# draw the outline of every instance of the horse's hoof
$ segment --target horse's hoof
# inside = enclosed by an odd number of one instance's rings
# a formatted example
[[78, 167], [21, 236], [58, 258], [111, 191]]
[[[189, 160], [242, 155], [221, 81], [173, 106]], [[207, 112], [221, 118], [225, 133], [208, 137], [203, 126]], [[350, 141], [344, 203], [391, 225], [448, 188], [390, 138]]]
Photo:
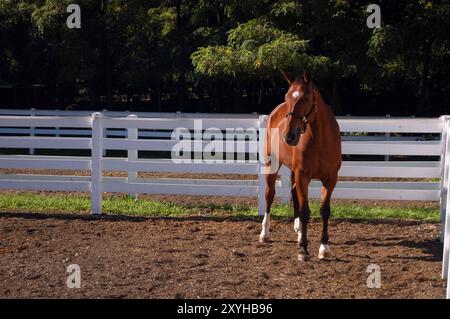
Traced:
[[260, 235], [259, 238], [259, 242], [262, 243], [268, 243], [269, 241], [269, 236]]
[[330, 257], [331, 255], [331, 253], [329, 252], [322, 252], [324, 253], [319, 252], [318, 256], [319, 260], [322, 260]]
[[309, 260], [309, 255], [302, 253], [300, 254], [298, 254], [298, 261], [303, 262], [305, 262]]
[[328, 245], [326, 245], [322, 244], [320, 247], [318, 256], [319, 260], [324, 260], [322, 259], [329, 258], [331, 255], [331, 253]]

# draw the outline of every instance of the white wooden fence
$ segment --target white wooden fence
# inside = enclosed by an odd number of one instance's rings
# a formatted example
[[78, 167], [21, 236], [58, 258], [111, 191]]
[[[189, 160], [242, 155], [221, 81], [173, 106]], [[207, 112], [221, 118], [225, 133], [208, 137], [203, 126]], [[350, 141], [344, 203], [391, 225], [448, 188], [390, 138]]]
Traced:
[[[92, 192], [92, 214], [101, 214], [102, 194], [106, 192], [222, 196], [259, 196], [259, 214], [265, 211], [265, 185], [263, 176], [258, 177], [260, 164], [256, 156], [264, 139], [262, 132], [267, 117], [255, 115], [228, 115], [186, 114], [175, 113], [129, 114], [125, 118], [122, 112], [107, 112], [90, 114], [60, 111], [60, 115], [35, 112], [33, 116], [13, 110], [9, 115], [0, 116], [0, 148], [31, 149], [34, 155], [36, 149], [79, 150], [91, 150], [91, 156], [0, 155], [0, 168], [27, 169], [58, 169], [91, 171], [91, 176], [63, 176], [20, 174], [0, 174], [0, 189], [19, 189]], [[351, 199], [403, 200], [428, 200], [441, 202], [442, 239], [444, 243], [443, 277], [448, 277], [448, 268], [450, 240], [450, 194], [449, 190], [450, 144], [450, 117], [444, 116], [438, 119], [386, 118], [338, 118], [340, 128], [344, 135], [342, 145], [343, 155], [383, 155], [379, 161], [363, 161], [345, 160], [339, 174], [343, 177], [391, 178], [414, 178], [422, 181], [381, 182], [375, 181], [339, 181], [332, 198]], [[242, 128], [259, 132], [259, 142], [247, 132], [234, 132], [236, 141], [227, 142], [204, 140], [201, 133], [190, 141], [198, 154], [208, 145], [221, 145], [232, 153], [245, 152], [249, 160], [205, 163], [202, 157], [194, 157], [194, 161], [186, 163], [174, 163], [170, 158], [145, 159], [139, 156], [138, 151], [169, 152], [181, 141], [172, 138], [172, 131], [181, 127], [194, 131], [200, 119], [204, 130], [212, 127], [222, 131], [231, 128]], [[199, 179], [139, 178], [137, 172], [177, 173], [192, 174], [200, 173], [217, 174], [254, 175], [256, 179]], [[289, 170], [281, 169], [276, 193], [286, 202], [290, 196]], [[389, 135], [389, 141], [382, 137], [392, 133], [431, 134], [440, 138], [397, 137]], [[128, 157], [105, 157], [105, 150], [125, 150]], [[319, 198], [321, 188], [318, 182], [312, 181], [309, 196]], [[103, 171], [127, 171], [127, 177], [103, 177]], [[405, 161], [385, 161], [385, 156], [406, 156]], [[345, 133], [379, 133], [378, 134], [359, 137]], [[239, 150], [235, 147], [238, 141], [245, 147]]]
[[[74, 128], [70, 129], [57, 127], [45, 128], [26, 127], [18, 128], [4, 128], [0, 127], [0, 134], [13, 134], [28, 135], [32, 136], [45, 134], [58, 136], [63, 135], [69, 136], [73, 135], [82, 136], [91, 136], [91, 128]], [[103, 110], [102, 115], [109, 117], [126, 117], [131, 114], [135, 115], [140, 118], [172, 118], [179, 119], [183, 118], [188, 119], [209, 119], [217, 117], [217, 114], [205, 113], [187, 113], [177, 112], [173, 113], [153, 112], [143, 112], [113, 111]], [[68, 116], [72, 117], [91, 116], [92, 111], [72, 111], [60, 110], [12, 109], [0, 109], [0, 116], [4, 115], [9, 116]], [[414, 141], [424, 139], [422, 135], [410, 136], [392, 136], [390, 132], [385, 132], [377, 136], [361, 135], [342, 135], [342, 141], [378, 141], [382, 140], [399, 141]], [[145, 131], [141, 130], [138, 137], [159, 138], [168, 138], [172, 135], [170, 131]], [[259, 117], [256, 113], [250, 114], [228, 114], [223, 117], [230, 119], [255, 119]], [[108, 136], [127, 137], [127, 130], [111, 130], [106, 129], [104, 134]], [[30, 148], [29, 154], [33, 155], [34, 149]], [[390, 157], [386, 155], [386, 161]], [[386, 118], [391, 117], [386, 114]], [[431, 139], [428, 135], [427, 140]]]

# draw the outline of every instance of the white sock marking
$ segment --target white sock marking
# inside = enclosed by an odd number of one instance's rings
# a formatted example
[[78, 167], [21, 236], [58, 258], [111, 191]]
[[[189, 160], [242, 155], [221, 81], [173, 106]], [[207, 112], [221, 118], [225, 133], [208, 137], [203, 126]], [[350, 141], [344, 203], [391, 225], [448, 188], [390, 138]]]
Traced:
[[298, 231], [298, 240], [297, 238], [298, 243], [300, 243], [302, 238], [301, 231]]
[[320, 260], [321, 259], [328, 257], [326, 256], [329, 256], [330, 250], [328, 245], [326, 244], [321, 244], [320, 249], [319, 247], [319, 252], [318, 256]]
[[269, 236], [270, 220], [270, 214], [266, 213], [265, 212], [264, 218], [262, 224], [262, 229], [260, 237], [262, 238], [266, 238]]
[[294, 228], [295, 232], [299, 232], [300, 230], [300, 220], [298, 216], [296, 219], [295, 217], [294, 224]]

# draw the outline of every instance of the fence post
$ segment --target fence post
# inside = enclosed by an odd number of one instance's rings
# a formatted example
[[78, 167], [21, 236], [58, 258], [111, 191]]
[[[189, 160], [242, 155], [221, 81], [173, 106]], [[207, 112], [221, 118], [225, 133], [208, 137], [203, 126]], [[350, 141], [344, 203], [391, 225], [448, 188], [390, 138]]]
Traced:
[[[346, 132], [343, 134], [349, 137], [349, 140], [351, 140], [351, 136], [353, 135], [350, 135], [354, 132]], [[351, 155], [347, 154], [343, 154], [343, 158], [347, 159], [348, 160], [350, 159]], [[345, 115], [346, 117], [351, 119], [351, 114], [347, 114]], [[342, 137], [341, 138], [342, 140]], [[342, 141], [341, 142], [342, 144]]]
[[441, 205], [445, 207], [445, 221], [443, 229], [444, 237], [443, 257], [442, 274], [442, 278], [444, 279], [449, 277], [449, 259], [450, 237], [450, 193], [449, 189], [450, 185], [450, 147], [450, 119], [446, 117], [445, 122], [446, 138], [445, 143], [444, 170], [444, 176], [446, 176], [446, 180], [444, 180], [444, 184], [446, 189], [446, 193], [444, 197], [444, 203]]
[[[30, 137], [36, 136], [35, 135], [35, 128], [36, 127], [32, 126], [30, 128]], [[30, 111], [30, 116], [32, 117], [36, 116], [36, 110], [35, 108], [31, 108]], [[29, 155], [33, 155], [35, 154], [35, 150], [34, 148], [30, 148], [29, 151]]]
[[450, 299], [450, 268], [447, 275], [447, 286], [446, 299]]
[[[60, 137], [60, 129], [59, 127], [55, 127], [55, 135], [56, 137]], [[59, 109], [55, 109], [55, 116], [59, 116], [60, 114]]]
[[440, 213], [441, 231], [441, 235], [440, 240], [442, 244], [444, 241], [445, 230], [446, 208], [446, 197], [448, 190], [448, 182], [449, 173], [448, 166], [446, 166], [446, 150], [447, 144], [446, 142], [448, 138], [448, 133], [447, 120], [448, 116], [441, 116], [440, 118], [443, 122], [443, 126], [441, 136], [442, 149], [441, 150], [441, 166], [440, 195]]
[[258, 215], [261, 216], [265, 215], [266, 207], [265, 195], [266, 191], [266, 179], [265, 172], [266, 174], [265, 165], [265, 157], [263, 153], [264, 152], [265, 136], [267, 116], [259, 116], [259, 129], [258, 158], [259, 156], [258, 163], [258, 178], [259, 182], [258, 193]]
[[95, 215], [102, 213], [102, 166], [103, 148], [102, 144], [103, 136], [102, 113], [92, 113], [92, 122], [91, 163], [91, 213]]
[[[127, 128], [127, 139], [138, 139], [138, 128]], [[136, 161], [138, 157], [138, 150], [128, 150], [127, 153], [127, 161]], [[127, 183], [131, 183], [136, 182], [138, 173], [137, 171], [128, 171], [128, 174]], [[129, 193], [129, 195], [135, 199], [137, 199], [138, 195], [137, 193]], [[137, 115], [131, 114], [133, 115], [128, 115], [127, 118], [131, 118], [133, 119], [137, 118]]]
[[[107, 129], [102, 129], [103, 133], [103, 137], [107, 138], [108, 136], [108, 134]], [[102, 113], [102, 116], [109, 116], [107, 115], [108, 111], [107, 109], [103, 109], [101, 113]], [[107, 153], [107, 150], [105, 149], [103, 149], [102, 153], [103, 157], [106, 157]]]
[[[289, 175], [283, 175], [285, 174], [281, 175], [281, 187], [283, 190], [286, 189], [290, 190], [291, 189], [291, 185], [290, 184], [291, 180]], [[281, 202], [284, 204], [289, 205], [290, 202], [291, 192], [287, 192], [289, 193], [285, 196], [282, 196], [281, 198]]]
[[[388, 141], [390, 140], [391, 133], [390, 132], [386, 132], [385, 135], [385, 140]], [[385, 156], [384, 160], [387, 161], [391, 160], [390, 159], [390, 156], [389, 155], [385, 155]], [[386, 118], [390, 118], [390, 114], [386, 114], [385, 118], [386, 116]]]

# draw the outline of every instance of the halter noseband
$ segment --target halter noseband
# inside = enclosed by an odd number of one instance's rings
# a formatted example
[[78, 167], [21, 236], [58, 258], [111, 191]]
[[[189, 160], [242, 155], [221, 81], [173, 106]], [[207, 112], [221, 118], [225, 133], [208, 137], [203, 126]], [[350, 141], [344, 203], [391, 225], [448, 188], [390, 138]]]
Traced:
[[317, 105], [315, 96], [315, 92], [313, 89], [313, 106], [305, 115], [301, 117], [297, 115], [298, 114], [294, 112], [290, 112], [286, 114], [286, 117], [291, 116], [297, 117], [301, 119], [302, 121], [302, 127], [299, 133], [302, 134], [305, 132], [307, 127], [308, 121], [314, 110], [316, 114], [317, 112]]

